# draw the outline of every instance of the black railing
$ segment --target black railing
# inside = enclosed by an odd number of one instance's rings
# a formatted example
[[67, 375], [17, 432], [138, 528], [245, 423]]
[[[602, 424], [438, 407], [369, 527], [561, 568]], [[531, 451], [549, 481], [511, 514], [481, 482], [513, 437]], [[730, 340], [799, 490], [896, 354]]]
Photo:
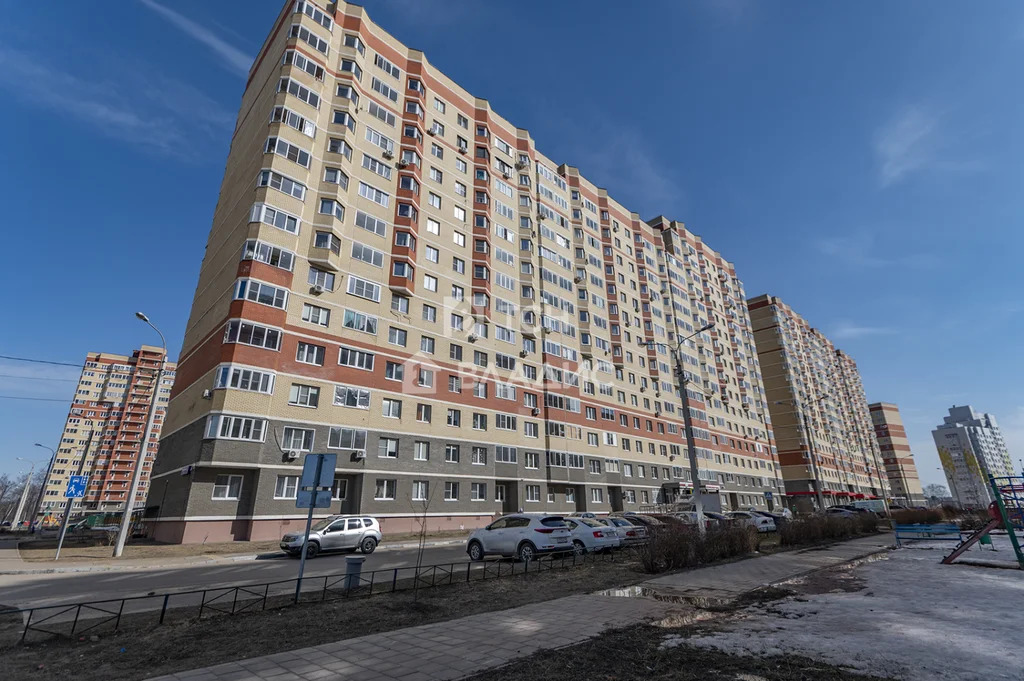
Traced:
[[[32, 635], [51, 637], [72, 637], [118, 630], [124, 624], [134, 629], [163, 625], [168, 622], [222, 615], [233, 615], [258, 610], [287, 607], [296, 603], [294, 595], [297, 578], [264, 583], [240, 585], [28, 608], [0, 610], [0, 640], [16, 638], [22, 643], [36, 639]], [[595, 562], [615, 562], [616, 553], [576, 555], [572, 552], [542, 557], [531, 562], [497, 561], [446, 563], [418, 567], [412, 566], [370, 571], [355, 575], [340, 573], [303, 578], [298, 603], [325, 602], [452, 585], [457, 582], [485, 581], [569, 568]]]

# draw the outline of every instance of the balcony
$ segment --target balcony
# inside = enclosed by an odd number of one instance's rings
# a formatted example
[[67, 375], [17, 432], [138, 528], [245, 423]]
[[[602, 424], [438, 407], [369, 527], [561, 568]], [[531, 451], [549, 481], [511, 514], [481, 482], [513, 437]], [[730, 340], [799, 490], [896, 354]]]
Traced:
[[310, 263], [324, 269], [340, 272], [342, 263], [340, 238], [332, 232], [319, 229], [316, 234], [307, 254]]

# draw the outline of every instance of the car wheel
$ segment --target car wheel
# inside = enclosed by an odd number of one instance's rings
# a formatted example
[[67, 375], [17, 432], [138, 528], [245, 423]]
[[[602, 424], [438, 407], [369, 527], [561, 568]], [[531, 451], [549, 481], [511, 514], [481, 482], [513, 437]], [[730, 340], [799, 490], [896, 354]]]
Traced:
[[377, 546], [377, 540], [372, 537], [366, 537], [361, 543], [360, 547], [360, 551], [364, 554], [372, 554]]
[[520, 561], [527, 562], [535, 560], [536, 554], [536, 550], [533, 544], [527, 541], [520, 544], [517, 550], [516, 556]]
[[318, 543], [314, 542], [309, 542], [306, 549], [306, 558], [309, 559], [315, 558], [320, 552], [320, 547]]
[[475, 541], [470, 543], [467, 551], [471, 561], [479, 561], [483, 560], [485, 554], [480, 543]]
[[586, 548], [584, 544], [579, 540], [573, 540], [572, 550], [575, 555], [581, 556], [586, 553]]

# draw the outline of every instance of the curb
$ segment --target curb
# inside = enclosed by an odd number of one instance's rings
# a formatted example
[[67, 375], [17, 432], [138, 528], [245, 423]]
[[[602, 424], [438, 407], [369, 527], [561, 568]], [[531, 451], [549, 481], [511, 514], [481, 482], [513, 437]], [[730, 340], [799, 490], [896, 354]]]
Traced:
[[[286, 553], [271, 553], [213, 556], [200, 556], [191, 562], [156, 565], [86, 565], [76, 566], [6, 570], [0, 568], [0, 575], [29, 575], [100, 572], [124, 572], [133, 570], [174, 569], [217, 564], [246, 562], [260, 560], [278, 560], [288, 558]], [[378, 547], [377, 551], [384, 552], [418, 548], [418, 542], [400, 542], [392, 544], [384, 544]], [[424, 543], [424, 548], [432, 548], [464, 544], [465, 538]]]

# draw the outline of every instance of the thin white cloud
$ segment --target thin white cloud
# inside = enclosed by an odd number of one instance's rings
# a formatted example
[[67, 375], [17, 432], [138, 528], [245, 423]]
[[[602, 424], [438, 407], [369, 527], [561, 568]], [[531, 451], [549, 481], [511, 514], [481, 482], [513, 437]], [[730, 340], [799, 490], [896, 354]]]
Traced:
[[888, 327], [861, 325], [848, 322], [841, 322], [833, 328], [828, 336], [837, 340], [847, 340], [875, 336], [891, 335], [897, 333], [896, 329]]
[[249, 55], [235, 47], [206, 27], [152, 0], [139, 0], [139, 2], [160, 15], [172, 24], [197, 41], [205, 45], [223, 58], [229, 71], [247, 76], [254, 59]]
[[860, 232], [815, 240], [813, 244], [817, 251], [823, 255], [837, 259], [851, 266], [869, 268], [897, 267], [915, 269], [927, 269], [935, 267], [941, 262], [935, 254], [922, 252], [916, 253], [901, 253], [884, 239], [869, 232]]
[[976, 160], [967, 158], [951, 150], [956, 135], [950, 131], [948, 123], [936, 112], [922, 105], [911, 105], [900, 110], [876, 131], [873, 140], [873, 148], [878, 166], [879, 180], [882, 187], [887, 187], [897, 184], [918, 173], [939, 171], [948, 172], [974, 172], [982, 169], [985, 165]]
[[234, 117], [216, 102], [186, 83], [164, 78], [148, 70], [104, 71], [109, 80], [100, 80], [75, 74], [47, 64], [43, 55], [0, 47], [0, 89], [8, 90], [12, 97], [91, 127], [100, 134], [151, 151], [185, 160], [194, 160], [204, 155], [211, 141], [222, 138], [224, 130], [230, 130]]

